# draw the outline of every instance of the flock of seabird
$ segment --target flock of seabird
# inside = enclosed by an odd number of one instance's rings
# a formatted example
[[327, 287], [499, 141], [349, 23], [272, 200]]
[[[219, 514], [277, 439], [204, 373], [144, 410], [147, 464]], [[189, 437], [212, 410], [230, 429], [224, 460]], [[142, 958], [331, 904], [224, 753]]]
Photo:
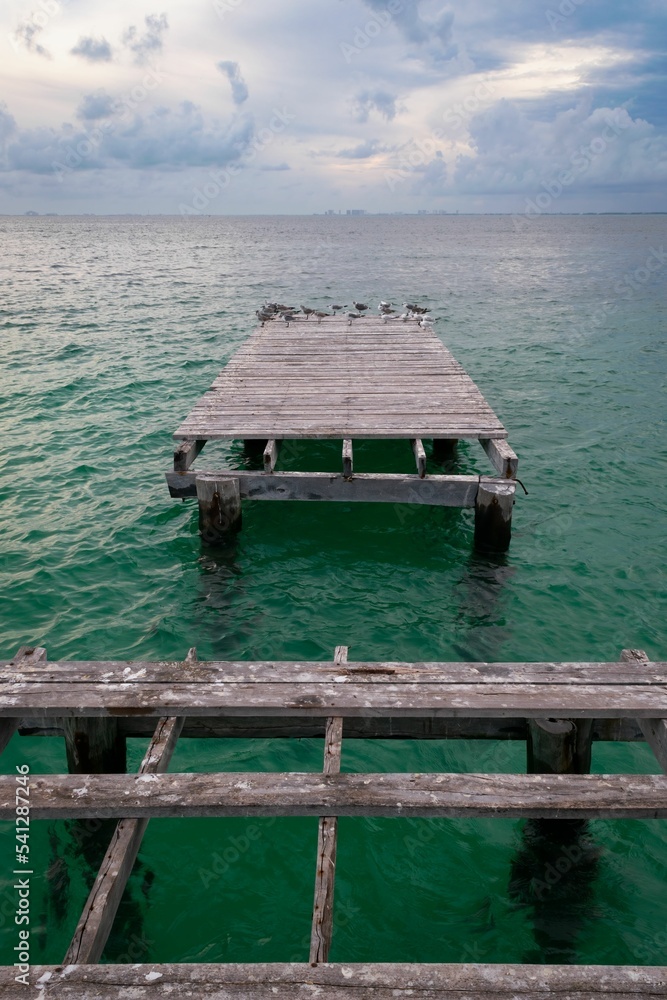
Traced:
[[[281, 320], [288, 326], [302, 317], [308, 320], [313, 316], [319, 325], [326, 317], [342, 314], [346, 316], [349, 325], [367, 313], [369, 307], [366, 303], [353, 301], [352, 305], [355, 311], [342, 312], [351, 308], [346, 305], [331, 305], [331, 312], [314, 309], [303, 305], [299, 307], [288, 306], [274, 302], [265, 302], [263, 306], [256, 310], [256, 315], [262, 326], [269, 320]], [[429, 308], [410, 303], [403, 303], [403, 311], [399, 313], [390, 302], [382, 300], [378, 306], [378, 313], [383, 322], [416, 320], [422, 328], [430, 327], [432, 323]]]

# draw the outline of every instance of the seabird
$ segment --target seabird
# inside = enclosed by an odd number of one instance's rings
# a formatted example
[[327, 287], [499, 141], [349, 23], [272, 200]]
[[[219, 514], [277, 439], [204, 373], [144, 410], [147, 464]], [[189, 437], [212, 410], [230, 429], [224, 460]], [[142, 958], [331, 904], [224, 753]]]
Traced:
[[360, 318], [360, 313], [349, 312], [347, 313], [348, 321], [348, 325], [351, 326], [352, 324], [352, 320], [359, 318]]
[[314, 314], [317, 318], [318, 324], [320, 324], [322, 319], [328, 316], [329, 314], [325, 312], [321, 311], [314, 311]]
[[305, 315], [308, 320], [309, 316], [315, 312], [315, 310], [301, 305], [301, 309], [302, 311]]
[[354, 302], [353, 304], [355, 308], [358, 312], [362, 312], [368, 309], [368, 305], [366, 304], [361, 303], [357, 302]]

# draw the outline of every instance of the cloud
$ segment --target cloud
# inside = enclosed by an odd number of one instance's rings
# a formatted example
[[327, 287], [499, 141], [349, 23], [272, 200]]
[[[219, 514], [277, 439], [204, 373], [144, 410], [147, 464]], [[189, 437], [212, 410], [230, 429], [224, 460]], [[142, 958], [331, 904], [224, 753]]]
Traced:
[[18, 25], [14, 34], [14, 39], [17, 44], [22, 46], [27, 50], [48, 59], [52, 58], [49, 51], [36, 41], [38, 35], [44, 30], [43, 26], [29, 20], [26, 20]]
[[248, 98], [249, 94], [248, 88], [241, 75], [239, 64], [236, 62], [223, 60], [217, 63], [217, 67], [223, 74], [227, 76], [231, 86], [233, 102], [238, 106], [245, 102]]
[[272, 165], [269, 164], [260, 166], [259, 170], [263, 171], [274, 172], [287, 171], [291, 169], [287, 163], [283, 162], [278, 164]]
[[[184, 102], [177, 109], [155, 108], [142, 115], [134, 114], [118, 105], [115, 116], [98, 124], [93, 118], [78, 126], [65, 123], [58, 128], [19, 129], [7, 109], [0, 109], [0, 136], [6, 133], [4, 171], [24, 171], [28, 173], [62, 175], [75, 170], [108, 170], [118, 166], [139, 170], [150, 168], [168, 170], [196, 167], [220, 166], [241, 159], [250, 148], [254, 134], [253, 121], [246, 115], [235, 115], [228, 122], [207, 121], [201, 109], [191, 102]], [[99, 111], [104, 103], [102, 95], [89, 95], [77, 112], [79, 116], [94, 111], [94, 100], [99, 100]]]
[[112, 51], [110, 43], [104, 38], [96, 39], [91, 36], [82, 37], [77, 44], [70, 50], [71, 54], [80, 56], [90, 62], [108, 62], [112, 60]]
[[76, 112], [76, 116], [79, 120], [86, 121], [95, 121], [104, 118], [109, 118], [117, 111], [118, 103], [114, 98], [103, 90], [99, 90], [84, 96]]
[[376, 155], [381, 152], [386, 152], [388, 148], [381, 145], [377, 139], [368, 139], [354, 147], [341, 150], [336, 153], [336, 157], [346, 159], [366, 159]]
[[367, 122], [371, 111], [375, 110], [388, 121], [394, 120], [398, 111], [397, 104], [397, 97], [388, 91], [380, 89], [374, 91], [366, 90], [361, 91], [355, 96], [354, 103], [355, 118], [361, 122]]
[[163, 13], [159, 15], [149, 15], [145, 17], [146, 31], [140, 38], [136, 26], [128, 27], [123, 36], [123, 44], [135, 54], [135, 63], [142, 65], [146, 63], [149, 57], [162, 51], [164, 42], [163, 37], [168, 28], [167, 14]]
[[434, 62], [439, 63], [453, 59], [458, 54], [458, 47], [454, 44], [453, 37], [454, 13], [445, 7], [430, 17], [422, 16], [420, 10], [421, 0], [403, 0], [393, 12], [385, 0], [363, 0], [368, 7], [385, 15], [389, 12], [394, 22], [408, 42], [414, 45]]

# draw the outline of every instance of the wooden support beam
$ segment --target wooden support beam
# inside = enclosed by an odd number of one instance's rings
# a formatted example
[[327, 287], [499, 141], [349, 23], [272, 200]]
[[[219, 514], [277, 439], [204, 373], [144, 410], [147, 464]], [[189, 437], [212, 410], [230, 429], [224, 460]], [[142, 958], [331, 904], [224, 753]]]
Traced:
[[426, 476], [426, 454], [421, 438], [417, 438], [410, 441], [414, 456], [419, 477], [422, 479]]
[[527, 760], [527, 773], [568, 774], [586, 774], [590, 773], [593, 719], [562, 719], [528, 719]]
[[[31, 776], [31, 818], [38, 820], [101, 818], [171, 818], [241, 816], [373, 816], [396, 817], [594, 819], [644, 819], [667, 818], [667, 775], [584, 775], [456, 773], [343, 773], [339, 774], [293, 773], [221, 772], [208, 773], [50, 775]], [[0, 775], [0, 820], [12, 820], [15, 815], [15, 776]]]
[[[31, 981], [39, 985], [39, 1000], [187, 1000], [292, 1000], [309, 997], [325, 1000], [481, 1000], [596, 1000], [661, 1000], [667, 996], [667, 966], [574, 965], [349, 963], [320, 965], [314, 968], [305, 963], [193, 964], [150, 964], [55, 966], [36, 965], [31, 968]], [[0, 1000], [17, 1000], [21, 989], [15, 981], [15, 967], [0, 967]]]
[[497, 472], [504, 478], [512, 479], [516, 478], [518, 467], [518, 457], [505, 439], [480, 439], [480, 443]]
[[190, 467], [202, 450], [206, 443], [206, 439], [185, 440], [177, 444], [174, 449], [174, 472], [185, 473]]
[[[123, 819], [119, 821], [106, 853], [63, 961], [63, 965], [90, 964], [99, 962], [110, 933], [121, 900], [139, 851], [149, 819]], [[185, 720], [173, 717], [160, 719], [139, 770], [139, 775], [159, 774], [166, 772]], [[186, 665], [196, 661], [196, 650], [191, 648], [186, 658]]]
[[[195, 473], [191, 471], [183, 474], [166, 473], [166, 478], [172, 498], [198, 497], [197, 481], [201, 476], [217, 482], [233, 479], [238, 481], [241, 497], [256, 500], [296, 500], [307, 501], [408, 503], [458, 507], [475, 507], [480, 487], [479, 476], [436, 475], [421, 479], [416, 475], [372, 473], [355, 474], [351, 479], [330, 473], [278, 472], [268, 477], [262, 472], [247, 470], [222, 470], [206, 473]], [[510, 503], [516, 486], [512, 481], [490, 477], [482, 480], [482, 486], [490, 490], [496, 487], [500, 492], [502, 510]]]
[[76, 717], [63, 717], [62, 724], [64, 732], [68, 769], [71, 774], [108, 773], [124, 773], [126, 769], [126, 741], [120, 732], [117, 718], [112, 718], [74, 716]]
[[435, 438], [433, 441], [432, 455], [434, 460], [441, 463], [452, 460], [456, 457], [458, 444], [458, 438], [451, 439]]
[[[41, 647], [36, 647], [22, 646], [10, 663], [10, 667], [16, 667], [22, 669], [29, 665], [46, 662], [47, 657], [45, 648]], [[20, 718], [10, 717], [0, 719], [0, 754], [4, 750], [12, 738], [18, 727], [20, 722]]]
[[511, 536], [511, 527], [515, 488], [514, 484], [506, 480], [500, 485], [493, 481], [480, 479], [475, 505], [475, 519], [474, 542], [477, 550], [489, 552], [505, 552], [509, 547]]
[[274, 471], [280, 449], [282, 444], [282, 440], [270, 439], [267, 443], [263, 453], [263, 465], [265, 473], [273, 473]]
[[215, 474], [196, 474], [195, 484], [199, 510], [199, 528], [202, 538], [206, 543], [214, 545], [228, 539], [230, 535], [240, 530], [242, 521], [241, 504], [238, 478], [233, 476], [221, 478]]
[[[333, 930], [333, 915], [337, 838], [338, 821], [337, 817], [324, 816], [319, 819], [315, 888], [309, 962], [314, 964], [328, 962]], [[329, 717], [326, 723], [323, 771], [325, 775], [340, 774], [343, 728], [343, 719], [339, 717]], [[347, 662], [348, 646], [338, 646], [335, 651], [334, 663], [339, 666]]]
[[343, 478], [347, 480], [351, 479], [353, 475], [353, 445], [351, 439], [345, 439], [343, 442], [342, 452], [343, 472]]
[[[646, 740], [651, 747], [658, 762], [667, 774], [667, 718], [654, 718], [652, 719], [640, 719], [636, 720], [642, 731]], [[627, 649], [622, 651], [621, 657], [624, 662], [633, 663], [644, 667], [650, 662], [646, 653], [641, 650]]]

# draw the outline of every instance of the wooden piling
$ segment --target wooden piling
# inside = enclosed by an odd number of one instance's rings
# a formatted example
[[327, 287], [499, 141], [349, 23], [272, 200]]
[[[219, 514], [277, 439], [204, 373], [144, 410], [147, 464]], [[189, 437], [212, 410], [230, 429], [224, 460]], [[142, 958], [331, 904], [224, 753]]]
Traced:
[[63, 723], [68, 769], [71, 774], [81, 774], [126, 773], [126, 739], [120, 732], [118, 720], [113, 718], [64, 718]]
[[435, 461], [441, 463], [455, 459], [457, 454], [458, 443], [458, 439], [433, 439], [433, 445], [432, 454]]
[[511, 537], [511, 526], [515, 489], [514, 483], [503, 484], [484, 482], [480, 479], [475, 506], [475, 520], [474, 543], [476, 548], [481, 551], [503, 552], [509, 548]]
[[530, 719], [528, 726], [527, 751], [527, 773], [568, 774], [586, 774], [590, 772], [593, 720], [589, 719]]
[[216, 544], [225, 540], [232, 534], [240, 530], [242, 521], [239, 479], [235, 478], [218, 478], [213, 474], [196, 476], [196, 486], [199, 508], [199, 529], [203, 540], [209, 544]]

